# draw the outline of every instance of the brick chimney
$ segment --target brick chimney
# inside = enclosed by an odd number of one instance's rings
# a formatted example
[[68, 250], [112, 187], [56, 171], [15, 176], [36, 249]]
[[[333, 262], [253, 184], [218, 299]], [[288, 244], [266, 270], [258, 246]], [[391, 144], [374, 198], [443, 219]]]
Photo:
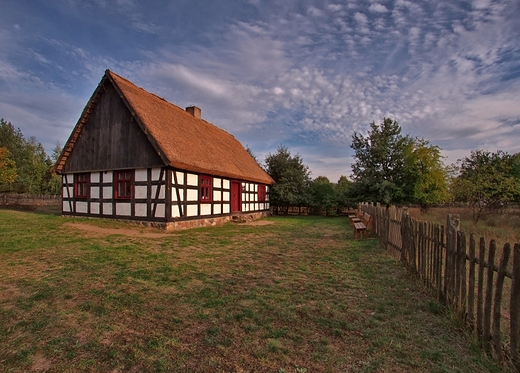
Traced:
[[186, 107], [186, 112], [187, 112], [193, 116], [198, 119], [201, 119], [201, 109], [196, 106], [188, 106], [190, 107]]

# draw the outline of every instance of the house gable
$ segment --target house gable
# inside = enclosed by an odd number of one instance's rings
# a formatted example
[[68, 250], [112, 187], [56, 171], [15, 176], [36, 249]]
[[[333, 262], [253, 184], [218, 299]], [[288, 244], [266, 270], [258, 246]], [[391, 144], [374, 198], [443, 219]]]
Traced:
[[60, 171], [64, 173], [116, 169], [158, 167], [164, 166], [164, 163], [137, 121], [138, 119], [132, 114], [116, 89], [108, 79], [104, 79], [94, 94], [77, 126], [73, 146]]

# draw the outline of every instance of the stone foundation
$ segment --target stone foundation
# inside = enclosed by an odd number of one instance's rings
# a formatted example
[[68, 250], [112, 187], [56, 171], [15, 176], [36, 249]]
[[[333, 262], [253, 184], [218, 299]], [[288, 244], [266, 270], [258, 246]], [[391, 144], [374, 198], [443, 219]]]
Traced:
[[[245, 223], [256, 220], [260, 218], [269, 216], [270, 215], [269, 211], [261, 211], [263, 212], [239, 213], [235, 213], [231, 215], [216, 217], [194, 219], [192, 220], [183, 220], [171, 222], [156, 222], [122, 219], [102, 218], [94, 217], [94, 219], [102, 219], [119, 221], [151, 227], [171, 231], [195, 228], [215, 226], [221, 226], [228, 222], [239, 223]], [[72, 218], [78, 218], [79, 216], [62, 215], [63, 217]]]
[[208, 218], [204, 218], [192, 220], [187, 220], [171, 222], [165, 223], [164, 229], [169, 230], [178, 230], [194, 228], [214, 226], [220, 226], [228, 222], [242, 223], [255, 220], [269, 215], [269, 211], [262, 211], [264, 212], [244, 213], [236, 213], [232, 215], [228, 216]]

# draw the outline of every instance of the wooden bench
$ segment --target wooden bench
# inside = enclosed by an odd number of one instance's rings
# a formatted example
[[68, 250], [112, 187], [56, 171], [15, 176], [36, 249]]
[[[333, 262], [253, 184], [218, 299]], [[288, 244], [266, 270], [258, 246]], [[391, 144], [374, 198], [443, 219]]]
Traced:
[[361, 217], [356, 217], [351, 220], [355, 230], [355, 239], [358, 239], [359, 237], [363, 238], [363, 234], [366, 239], [368, 236], [369, 231], [371, 228], [372, 222], [372, 218], [369, 214], [365, 212], [365, 213], [361, 212]]

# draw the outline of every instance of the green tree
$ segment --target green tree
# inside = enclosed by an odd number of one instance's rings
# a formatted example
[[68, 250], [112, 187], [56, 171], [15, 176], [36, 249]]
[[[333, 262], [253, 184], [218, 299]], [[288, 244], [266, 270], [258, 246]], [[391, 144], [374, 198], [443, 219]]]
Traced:
[[416, 139], [409, 143], [405, 150], [405, 168], [407, 184], [409, 189], [405, 194], [410, 202], [419, 204], [423, 211], [427, 210], [431, 205], [445, 203], [449, 198], [447, 183], [447, 172], [442, 161], [442, 157], [438, 146], [430, 145], [428, 141], [423, 139]]
[[431, 145], [427, 140], [402, 135], [400, 127], [396, 121], [385, 117], [380, 125], [371, 122], [367, 137], [354, 133], [351, 146], [355, 152], [355, 162], [352, 166], [354, 183], [351, 189], [351, 194], [359, 201], [377, 202], [388, 205], [392, 204], [413, 203], [419, 204], [423, 210], [434, 204], [445, 202], [448, 198], [448, 190], [446, 180], [447, 175], [438, 146]]
[[307, 206], [309, 201], [310, 172], [308, 166], [304, 164], [301, 155], [292, 156], [288, 148], [284, 146], [280, 146], [275, 154], [269, 153], [265, 160], [265, 171], [274, 179], [275, 183], [270, 190], [270, 201], [273, 206], [281, 206], [285, 207], [292, 206]]
[[17, 175], [16, 170], [16, 165], [14, 161], [10, 157], [10, 153], [8, 149], [4, 147], [0, 147], [0, 185], [13, 183]]
[[335, 185], [336, 193], [337, 207], [339, 211], [343, 210], [343, 208], [348, 207], [355, 206], [355, 202], [351, 199], [352, 189], [352, 183], [346, 176], [342, 175], [338, 180], [337, 184]]
[[50, 177], [48, 181], [47, 189], [49, 194], [57, 195], [61, 193], [61, 187], [62, 189], [61, 180], [61, 176], [55, 173], [55, 168], [56, 164], [63, 149], [59, 141], [57, 141], [55, 146], [52, 150], [52, 154], [50, 158], [52, 165], [50, 169]]
[[17, 171], [17, 176], [13, 183], [2, 185], [3, 191], [22, 193], [39, 194], [47, 192], [47, 188], [51, 175], [51, 169], [52, 163], [46, 154], [42, 145], [33, 137], [25, 139], [20, 129], [13, 126], [10, 122], [0, 119], [0, 147], [5, 147], [11, 153], [11, 158], [15, 163]]
[[412, 141], [409, 137], [401, 135], [401, 128], [395, 120], [384, 118], [381, 124], [371, 123], [367, 136], [356, 133], [353, 134], [351, 147], [354, 151], [355, 163], [352, 164], [352, 176], [355, 184], [352, 189], [353, 194], [358, 201], [377, 202], [388, 205], [401, 203], [406, 200], [406, 188], [410, 189], [410, 181], [406, 179], [405, 149]]
[[514, 201], [519, 193], [518, 179], [515, 177], [516, 157], [510, 155], [500, 150], [494, 153], [482, 150], [473, 150], [471, 155], [460, 160], [459, 175], [455, 178], [452, 186], [456, 199], [467, 203], [472, 207], [474, 221], [478, 222], [482, 215], [488, 212], [495, 211], [503, 207], [507, 202]]
[[321, 213], [325, 212], [326, 216], [330, 214], [333, 208], [335, 208], [337, 204], [337, 197], [335, 188], [333, 183], [331, 183], [327, 177], [323, 176], [319, 176], [311, 182], [310, 186], [311, 202], [311, 206], [317, 213]]

